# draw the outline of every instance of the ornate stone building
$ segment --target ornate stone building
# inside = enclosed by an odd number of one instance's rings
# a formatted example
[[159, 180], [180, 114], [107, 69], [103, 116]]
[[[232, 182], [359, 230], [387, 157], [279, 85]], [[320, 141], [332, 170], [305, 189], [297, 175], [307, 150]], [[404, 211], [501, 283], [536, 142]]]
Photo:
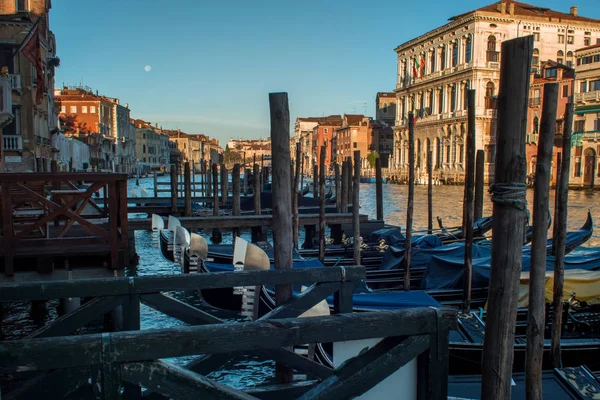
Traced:
[[551, 60], [568, 65], [574, 65], [574, 51], [579, 48], [600, 42], [600, 21], [579, 16], [577, 7], [572, 7], [568, 13], [508, 0], [502, 1], [450, 18], [448, 23], [398, 46], [395, 50], [398, 55], [397, 85], [395, 91], [397, 99], [393, 162], [391, 168], [399, 175], [405, 174], [408, 168], [408, 114], [414, 112], [415, 127], [416, 177], [426, 175], [426, 159], [428, 147], [432, 150], [435, 176], [444, 179], [461, 179], [464, 173], [465, 141], [467, 126], [467, 89], [476, 89], [476, 148], [485, 150], [485, 175], [488, 180], [493, 179], [493, 161], [495, 157], [495, 140], [496, 129], [495, 104], [499, 86], [501, 45], [503, 41], [526, 35], [534, 35], [533, 71], [539, 70], [541, 62]]

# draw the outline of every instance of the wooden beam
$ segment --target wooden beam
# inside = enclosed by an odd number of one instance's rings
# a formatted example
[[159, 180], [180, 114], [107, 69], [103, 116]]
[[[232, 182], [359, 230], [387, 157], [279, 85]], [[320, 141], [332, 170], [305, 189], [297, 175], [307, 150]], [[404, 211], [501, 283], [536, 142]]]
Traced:
[[[97, 365], [111, 363], [134, 362], [141, 358], [158, 359], [199, 354], [213, 354], [270, 349], [312, 343], [368, 339], [375, 337], [412, 336], [449, 330], [451, 322], [455, 320], [455, 311], [446, 311], [452, 318], [438, 318], [438, 311], [430, 308], [421, 308], [378, 312], [343, 314], [333, 316], [259, 321], [234, 324], [229, 323], [212, 325], [192, 326], [151, 330], [109, 333], [0, 342], [0, 372], [31, 371]], [[102, 345], [110, 342], [110, 346]]]
[[429, 347], [429, 337], [425, 335], [419, 335], [406, 338], [393, 337], [384, 339], [365, 353], [357, 356], [347, 361], [330, 377], [301, 396], [298, 400], [321, 399], [347, 399], [362, 395], [410, 361], [416, 358]]
[[105, 278], [52, 281], [46, 282], [42, 285], [32, 282], [5, 283], [0, 285], [0, 302], [31, 300], [45, 300], [69, 297], [87, 297], [123, 295], [132, 293], [143, 294], [180, 290], [195, 290], [247, 286], [273, 285], [286, 283], [295, 284], [305, 284], [309, 282], [339, 282], [344, 279], [349, 282], [355, 282], [366, 277], [365, 268], [358, 266], [345, 267], [310, 268], [302, 269], [249, 271], [163, 276], [142, 276], [130, 278]]
[[484, 190], [484, 178], [485, 156], [485, 150], [477, 150], [476, 155], [475, 180], [475, 193], [474, 220], [476, 221], [481, 218], [482, 218], [483, 214]]
[[122, 298], [118, 296], [109, 296], [105, 297], [97, 297], [83, 304], [69, 313], [62, 316], [32, 333], [24, 338], [29, 339], [56, 336], [64, 336], [72, 334], [75, 330], [95, 320], [102, 318], [104, 314], [112, 310], [116, 307], [121, 304]]
[[360, 183], [361, 167], [360, 150], [354, 150], [354, 169], [352, 191], [352, 211], [353, 219], [352, 217], [353, 240], [353, 257], [355, 265], [360, 265], [361, 260], [360, 255], [361, 251], [360, 244], [360, 224], [359, 215]]
[[516, 319], [519, 282], [522, 260], [522, 249], [526, 202], [526, 163], [525, 140], [527, 125], [528, 99], [530, 87], [530, 75], [533, 46], [533, 35], [502, 42], [500, 85], [498, 100], [498, 127], [496, 137], [496, 153], [494, 185], [491, 189], [493, 205], [493, 233], [494, 239], [492, 249], [489, 293], [488, 298], [488, 316], [486, 322], [486, 332], [483, 349], [481, 400], [498, 399], [508, 399], [511, 395], [511, 379], [513, 360], [514, 330]]
[[278, 319], [285, 318], [294, 318], [299, 316], [328, 297], [329, 296], [340, 288], [338, 283], [319, 283], [313, 285], [303, 292], [295, 296], [286, 304], [279, 306], [260, 318], [260, 320]]
[[0, 173], [0, 182], [50, 182], [58, 179], [62, 181], [76, 181], [95, 182], [99, 181], [104, 182], [110, 182], [129, 179], [127, 173], [102, 173], [98, 172], [90, 173], [78, 173], [61, 172], [57, 173], [47, 172], [36, 172], [35, 174], [29, 173]]
[[319, 260], [324, 263], [325, 255], [325, 231], [326, 227], [325, 220], [325, 170], [326, 146], [321, 146], [320, 150], [319, 165], [319, 205], [320, 203], [319, 212]]
[[529, 400], [542, 400], [542, 371], [545, 323], [545, 288], [547, 241], [549, 200], [552, 151], [556, 129], [556, 120], [558, 100], [558, 83], [545, 83], [543, 91], [543, 105], [535, 173], [535, 184], [533, 212], [533, 234], [531, 248], [531, 258], [529, 288], [529, 307], [527, 328], [526, 357], [526, 392]]
[[383, 182], [382, 173], [381, 158], [378, 156], [375, 161], [376, 185], [376, 218], [379, 222], [384, 220], [383, 207], [383, 185], [382, 187]]
[[408, 191], [407, 212], [405, 238], [404, 275], [404, 291], [410, 291], [411, 260], [412, 240], [412, 227], [413, 223], [414, 201], [415, 159], [414, 132], [414, 115], [411, 111], [408, 115], [409, 123], [409, 153], [408, 157], [409, 161]]
[[463, 219], [462, 224], [465, 235], [465, 247], [463, 277], [463, 313], [470, 313], [471, 301], [472, 261], [472, 257], [474, 214], [474, 177], [476, 134], [476, 123], [475, 119], [476, 109], [476, 91], [470, 88], [467, 92], [468, 114], [468, 128], [466, 142], [466, 157], [465, 182], [463, 204]]
[[141, 385], [169, 397], [177, 399], [186, 399], [195, 400], [201, 398], [231, 400], [235, 399], [244, 400], [256, 399], [257, 398], [230, 387], [175, 365], [159, 360], [152, 362], [141, 362], [125, 364], [121, 366], [121, 377], [129, 382]]
[[222, 323], [222, 320], [206, 312], [174, 298], [161, 293], [156, 293], [154, 294], [146, 294], [141, 296], [141, 301], [146, 305], [153, 308], [162, 313], [191, 325], [197, 325], [213, 323]]
[[54, 399], [65, 398], [72, 393], [81, 387], [88, 384], [90, 373], [89, 368], [70, 368], [55, 370], [43, 373], [18, 385], [14, 390], [3, 395], [3, 400], [19, 400], [42, 399]]

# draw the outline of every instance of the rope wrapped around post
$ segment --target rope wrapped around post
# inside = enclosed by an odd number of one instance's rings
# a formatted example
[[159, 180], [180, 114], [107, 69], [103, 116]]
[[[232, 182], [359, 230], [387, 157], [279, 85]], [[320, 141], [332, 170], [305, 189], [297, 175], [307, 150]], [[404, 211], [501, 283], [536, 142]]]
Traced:
[[527, 187], [525, 183], [513, 182], [508, 183], [495, 183], [489, 186], [489, 192], [492, 196], [491, 200], [495, 203], [513, 207], [522, 211], [527, 211], [527, 206], [526, 193]]

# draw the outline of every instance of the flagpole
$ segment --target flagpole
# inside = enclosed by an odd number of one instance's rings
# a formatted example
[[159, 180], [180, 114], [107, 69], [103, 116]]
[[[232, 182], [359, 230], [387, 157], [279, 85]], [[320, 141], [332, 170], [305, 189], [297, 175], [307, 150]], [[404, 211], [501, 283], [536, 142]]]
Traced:
[[41, 17], [38, 17], [38, 18], [30, 30], [21, 44], [20, 44], [12, 55], [12, 57], [16, 56], [26, 45], [31, 39], [35, 30], [38, 25], [40, 20], [41, 20]]

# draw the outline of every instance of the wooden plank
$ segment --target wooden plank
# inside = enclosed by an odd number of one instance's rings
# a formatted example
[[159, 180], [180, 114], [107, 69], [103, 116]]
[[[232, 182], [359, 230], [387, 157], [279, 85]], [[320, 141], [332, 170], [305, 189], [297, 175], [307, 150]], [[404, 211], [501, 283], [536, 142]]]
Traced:
[[262, 400], [294, 399], [300, 396], [318, 384], [319, 382], [315, 380], [309, 380], [307, 381], [300, 381], [287, 384], [277, 385], [271, 385], [261, 386], [247, 390], [245, 392]]
[[360, 231], [359, 208], [359, 201], [361, 165], [360, 152], [359, 150], [354, 150], [354, 169], [352, 191], [352, 198], [353, 202], [352, 213], [353, 216], [352, 220], [353, 238], [353, 254], [354, 264], [360, 265], [361, 260], [360, 255], [361, 251], [360, 244]]
[[71, 368], [65, 369], [55, 370], [43, 373], [18, 385], [14, 390], [1, 396], [5, 400], [19, 400], [42, 399], [58, 399], [65, 398], [70, 394], [74, 392], [81, 387], [88, 384], [90, 373], [89, 369], [85, 368]]
[[552, 364], [557, 369], [561, 364], [561, 356], [560, 341], [562, 324], [564, 280], [564, 263], [567, 226], [568, 202], [568, 183], [570, 175], [571, 151], [571, 139], [573, 120], [573, 103], [568, 103], [566, 107], [565, 116], [565, 126], [563, 136], [561, 169], [560, 176], [560, 180], [557, 190], [557, 208], [555, 221], [556, 227], [553, 243], [555, 243], [554, 279], [553, 290], [553, 319], [551, 339], [552, 357]]
[[192, 400], [203, 399], [214, 399], [233, 400], [231, 399], [249, 400], [257, 398], [243, 392], [204, 377], [188, 370], [160, 360], [152, 362], [141, 362], [125, 364], [121, 366], [121, 373], [123, 378], [130, 382], [141, 385], [169, 397], [177, 399], [188, 399]]
[[318, 362], [316, 362], [287, 349], [279, 348], [281, 349], [274, 349], [255, 351], [250, 353], [270, 359], [294, 369], [305, 373], [311, 377], [321, 379], [325, 379], [333, 374], [333, 369], [330, 368]]
[[382, 183], [383, 185], [381, 159], [378, 155], [375, 161], [376, 183], [376, 217], [378, 221], [383, 221], [384, 217], [383, 212], [383, 190]]
[[3, 230], [2, 243], [4, 258], [4, 264], [5, 274], [8, 276], [13, 276], [14, 274], [13, 254], [14, 242], [14, 234], [12, 220], [12, 206], [10, 196], [10, 182], [1, 182], [0, 191], [2, 210], [2, 222]]
[[325, 255], [325, 231], [326, 227], [325, 220], [325, 170], [326, 146], [321, 146], [320, 152], [319, 163], [319, 189], [320, 193], [319, 202], [320, 206], [319, 211], [319, 260], [324, 263]]
[[394, 337], [384, 339], [366, 352], [347, 361], [330, 377], [300, 397], [299, 400], [317, 399], [347, 399], [356, 397], [365, 393], [390, 375], [425, 351], [429, 346], [429, 337], [424, 334], [403, 339]]
[[463, 313], [469, 313], [471, 305], [472, 262], [473, 233], [474, 217], [474, 173], [476, 136], [476, 123], [475, 119], [476, 107], [475, 89], [469, 89], [467, 92], [468, 114], [468, 128], [466, 142], [466, 157], [465, 182], [463, 204], [463, 232], [465, 232], [465, 247], [463, 277]]
[[224, 321], [208, 313], [181, 301], [161, 293], [156, 293], [154, 294], [146, 294], [141, 296], [142, 303], [153, 308], [162, 313], [191, 325], [198, 325], [212, 323], [222, 323]]
[[[275, 269], [282, 270], [292, 270], [293, 256], [292, 252], [293, 244], [292, 222], [290, 218], [292, 214], [292, 203], [290, 187], [291, 175], [290, 167], [291, 163], [290, 146], [290, 135], [289, 131], [290, 123], [288, 99], [288, 93], [269, 93], [272, 157], [272, 164], [273, 168], [272, 177], [273, 221], [272, 225]], [[276, 306], [281, 306], [288, 302], [293, 296], [291, 284], [276, 285], [275, 292]], [[277, 383], [287, 383], [292, 381], [292, 370], [280, 364], [276, 364], [276, 375]]]
[[353, 294], [354, 284], [351, 282], [341, 282], [339, 285], [339, 289], [334, 295], [334, 313], [338, 314], [343, 313], [353, 313]]
[[[141, 358], [154, 359], [176, 357], [199, 354], [213, 354], [260, 350], [312, 343], [368, 339], [375, 337], [412, 336], [448, 330], [450, 318], [455, 318], [455, 312], [446, 319], [438, 318], [438, 310], [427, 308], [375, 312], [343, 314], [333, 316], [259, 321], [233, 324], [229, 323], [147, 330], [48, 338], [29, 340], [0, 342], [0, 371], [5, 372], [41, 370], [137, 361]], [[102, 346], [109, 342], [111, 347]]]
[[121, 396], [121, 384], [120, 367], [118, 363], [109, 361], [106, 356], [112, 353], [112, 346], [109, 334], [105, 333], [101, 335], [102, 351], [103, 358], [101, 368], [102, 373], [101, 376], [101, 391], [105, 400], [120, 400]]
[[85, 279], [54, 281], [45, 282], [43, 286], [35, 282], [4, 283], [0, 285], [0, 302], [4, 302], [28, 300], [45, 300], [69, 297], [90, 297], [123, 295], [132, 293], [143, 294], [180, 290], [195, 290], [243, 286], [275, 285], [288, 283], [293, 284], [303, 284], [317, 282], [338, 282], [344, 279], [351, 282], [366, 278], [365, 267], [355, 266], [350, 267], [336, 267], [301, 269], [230, 272], [160, 276], [143, 276], [127, 278], [113, 278]]
[[498, 100], [498, 127], [496, 136], [495, 185], [491, 188], [493, 205], [493, 239], [488, 304], [488, 314], [486, 322], [486, 332], [483, 349], [482, 374], [482, 400], [511, 398], [511, 378], [513, 359], [513, 350], [519, 282], [522, 260], [522, 246], [526, 204], [525, 200], [526, 156], [525, 147], [531, 62], [533, 47], [533, 36], [527, 36], [502, 42], [500, 85]]
[[414, 213], [414, 192], [415, 170], [415, 158], [414, 135], [414, 115], [412, 112], [408, 114], [409, 124], [409, 149], [408, 154], [409, 165], [408, 188], [407, 213], [406, 223], [405, 240], [404, 273], [404, 291], [410, 291], [411, 261], [412, 239], [413, 211]]
[[121, 303], [121, 298], [114, 296], [97, 297], [83, 304], [74, 310], [60, 317], [25, 337], [25, 339], [29, 339], [56, 336], [64, 336], [72, 334], [75, 330], [95, 320], [102, 319], [104, 314], [112, 310]]
[[[140, 315], [140, 300], [139, 295], [131, 294], [129, 295], [121, 296], [122, 302], [122, 307], [123, 329], [124, 331], [140, 330], [141, 326]], [[142, 396], [141, 387], [131, 383], [123, 382], [123, 400], [141, 400]]]
[[319, 283], [313, 285], [303, 292], [295, 296], [286, 304], [277, 307], [260, 318], [260, 320], [288, 318], [294, 318], [299, 316], [314, 306], [318, 304], [323, 300], [340, 288], [338, 283]]
[[475, 194], [474, 219], [475, 221], [481, 219], [483, 215], [484, 189], [484, 178], [485, 156], [485, 150], [477, 150], [476, 155], [475, 180]]
[[526, 392], [529, 399], [542, 399], [542, 370], [545, 324], [545, 286], [548, 220], [550, 181], [553, 146], [556, 129], [556, 120], [559, 88], [558, 83], [544, 83], [543, 105], [535, 173], [535, 184], [533, 212], [533, 234], [531, 248], [531, 258], [529, 288], [529, 307], [527, 327], [526, 358]]

